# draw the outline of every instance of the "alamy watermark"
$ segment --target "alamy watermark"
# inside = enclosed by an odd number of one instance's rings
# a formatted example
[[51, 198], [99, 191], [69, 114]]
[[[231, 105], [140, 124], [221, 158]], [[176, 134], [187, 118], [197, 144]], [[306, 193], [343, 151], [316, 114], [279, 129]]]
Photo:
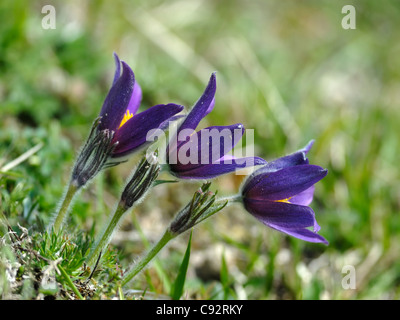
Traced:
[[346, 265], [342, 267], [342, 274], [345, 276], [343, 276], [341, 284], [342, 284], [342, 288], [346, 290], [352, 289], [356, 289], [356, 271], [354, 266], [352, 265]]
[[51, 29], [56, 29], [56, 10], [54, 6], [50, 5], [45, 5], [44, 7], [43, 5], [41, 12], [42, 14], [46, 14], [42, 19], [42, 28], [46, 30]]
[[341, 26], [342, 24], [342, 28], [346, 30], [351, 29], [356, 29], [356, 10], [354, 6], [352, 5], [344, 5], [342, 9], [342, 14], [346, 14], [342, 19]]
[[[246, 137], [246, 147], [242, 147], [243, 141], [244, 128], [240, 125], [233, 129], [218, 127], [212, 127], [203, 129], [197, 132], [191, 129], [183, 129], [178, 131], [174, 122], [169, 122], [168, 134], [169, 140], [163, 129], [154, 129], [149, 131], [145, 140], [154, 144], [147, 149], [148, 161], [151, 162], [154, 151], [158, 149], [159, 158], [156, 160], [161, 164], [201, 165], [214, 164], [230, 164], [234, 163], [244, 168], [252, 167], [254, 164], [254, 129], [245, 129]], [[235, 174], [249, 174], [238, 169]]]

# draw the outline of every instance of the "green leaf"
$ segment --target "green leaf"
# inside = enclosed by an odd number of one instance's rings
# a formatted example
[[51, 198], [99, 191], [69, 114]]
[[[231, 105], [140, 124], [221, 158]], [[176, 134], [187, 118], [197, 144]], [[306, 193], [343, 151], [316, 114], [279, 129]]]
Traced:
[[173, 285], [171, 292], [171, 298], [174, 300], [179, 300], [183, 293], [184, 286], [186, 278], [186, 275], [189, 263], [191, 246], [192, 233], [191, 231], [190, 235], [187, 248], [182, 262], [176, 279]]

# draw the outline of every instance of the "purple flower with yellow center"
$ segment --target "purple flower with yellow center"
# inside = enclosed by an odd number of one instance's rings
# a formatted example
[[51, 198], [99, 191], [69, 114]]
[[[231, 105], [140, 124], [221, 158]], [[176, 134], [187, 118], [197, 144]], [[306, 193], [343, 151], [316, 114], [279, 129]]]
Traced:
[[241, 139], [245, 131], [244, 126], [240, 123], [227, 126], [214, 126], [195, 131], [200, 122], [207, 114], [211, 112], [215, 104], [216, 82], [216, 75], [213, 73], [205, 90], [200, 98], [179, 126], [175, 134], [167, 147], [167, 162], [169, 167], [169, 171], [175, 176], [182, 179], [209, 179], [247, 167], [266, 164], [266, 160], [256, 157], [237, 158], [227, 155]]
[[[114, 53], [116, 68], [113, 84], [105, 100], [99, 116], [100, 118], [100, 123], [97, 129], [98, 131], [107, 130], [115, 132], [111, 143], [116, 144], [112, 152], [111, 157], [118, 158], [125, 156], [148, 144], [147, 135], [149, 131], [159, 128], [163, 123], [183, 110], [183, 106], [172, 104], [162, 104], [156, 105], [142, 112], [137, 114], [142, 98], [142, 92], [141, 88], [135, 80], [134, 74], [132, 70], [124, 61], [120, 62], [118, 56]], [[121, 62], [123, 71], [121, 76]]]
[[116, 66], [113, 83], [106, 97], [99, 115], [92, 127], [88, 138], [81, 150], [72, 169], [71, 179], [58, 213], [50, 227], [57, 231], [61, 228], [67, 215], [71, 203], [77, 192], [99, 173], [103, 169], [113, 166], [125, 161], [123, 158], [149, 144], [151, 140], [147, 138], [148, 133], [159, 128], [164, 128], [164, 123], [183, 110], [183, 106], [172, 104], [154, 106], [140, 113], [136, 113], [139, 108], [142, 96], [141, 88], [137, 83], [132, 69], [124, 62], [119, 60], [118, 56], [114, 54]]
[[[164, 123], [183, 110], [183, 106], [172, 104], [162, 104], [151, 107], [141, 113], [137, 113], [139, 108], [142, 96], [142, 90], [135, 80], [134, 74], [131, 68], [123, 61], [121, 62], [116, 54], [114, 54], [116, 69], [112, 86], [107, 95], [104, 102], [98, 118], [92, 128], [90, 135], [75, 164], [72, 174], [72, 181], [78, 188], [84, 185], [98, 173], [101, 169], [116, 165], [124, 161], [127, 156], [143, 148], [149, 144], [151, 140], [147, 138], [148, 133], [155, 129], [162, 128]], [[121, 63], [122, 65], [122, 75], [121, 72]]]
[[317, 223], [314, 211], [309, 206], [313, 199], [314, 185], [316, 183], [327, 175], [327, 170], [315, 165], [309, 165], [306, 155], [314, 142], [310, 142], [305, 148], [292, 154], [273, 161], [253, 172], [245, 181], [241, 189], [241, 194], [243, 203], [246, 210], [261, 222], [269, 227], [305, 241], [328, 244], [326, 240], [317, 233], [321, 228]]

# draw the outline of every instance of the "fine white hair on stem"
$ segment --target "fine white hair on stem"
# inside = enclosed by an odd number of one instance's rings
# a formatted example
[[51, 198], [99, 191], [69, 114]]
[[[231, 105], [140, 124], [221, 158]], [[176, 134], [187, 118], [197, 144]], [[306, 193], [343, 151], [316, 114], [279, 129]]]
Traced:
[[[60, 211], [68, 193], [70, 187], [70, 183], [68, 183], [66, 187], [65, 187], [62, 195], [56, 207], [56, 209], [53, 213], [49, 224], [47, 230], [49, 232], [51, 232], [58, 214]], [[72, 210], [74, 203], [82, 188], [78, 188], [70, 201], [64, 219], [63, 217], [62, 226], [65, 222], [65, 221], [69, 215], [69, 214]]]

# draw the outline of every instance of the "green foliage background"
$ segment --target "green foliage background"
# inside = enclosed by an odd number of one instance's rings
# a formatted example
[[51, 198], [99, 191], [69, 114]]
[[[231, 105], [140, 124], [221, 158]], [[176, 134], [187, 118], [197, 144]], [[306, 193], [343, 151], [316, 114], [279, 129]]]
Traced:
[[[229, 207], [194, 230], [183, 299], [398, 299], [400, 295], [400, 261], [399, 172], [398, 168], [400, 85], [400, 3], [394, 0], [334, 1], [323, 0], [289, 1], [190, 0], [156, 1], [51, 1], [56, 10], [56, 30], [42, 29], [42, 9], [49, 1], [1, 1], [0, 9], [0, 172], [0, 208], [14, 228], [19, 224], [29, 229], [39, 228], [40, 223], [46, 224], [56, 210], [77, 151], [86, 138], [93, 119], [97, 116], [111, 83], [114, 70], [113, 51], [132, 67], [143, 91], [143, 108], [162, 103], [174, 102], [190, 107], [199, 98], [212, 71], [217, 71], [218, 85], [215, 110], [202, 122], [202, 126], [243, 123], [247, 129], [254, 129], [255, 154], [266, 159], [273, 159], [301, 148], [311, 139], [317, 140], [309, 156], [310, 162], [329, 169], [329, 175], [317, 185], [313, 206], [322, 229], [320, 233], [330, 241], [329, 246], [305, 243], [268, 229], [254, 219], [239, 206]], [[142, 204], [126, 217], [111, 246], [125, 269], [159, 236], [177, 210], [187, 202], [198, 187], [198, 182], [158, 185]], [[133, 158], [129, 163], [110, 169], [96, 179], [77, 199], [68, 226], [69, 230], [97, 231], [114, 207], [124, 184], [137, 159]], [[158, 260], [131, 284], [131, 293], [144, 291], [151, 297], [168, 296], [184, 254], [189, 234], [177, 239], [161, 253]], [[212, 187], [223, 194], [235, 193], [243, 177], [228, 175], [216, 180]], [[342, 29], [342, 7], [349, 4], [356, 8], [356, 30]], [[342, 267], [353, 264], [356, 271], [356, 289], [344, 290]], [[5, 173], [3, 168], [37, 144], [41, 149]]]

